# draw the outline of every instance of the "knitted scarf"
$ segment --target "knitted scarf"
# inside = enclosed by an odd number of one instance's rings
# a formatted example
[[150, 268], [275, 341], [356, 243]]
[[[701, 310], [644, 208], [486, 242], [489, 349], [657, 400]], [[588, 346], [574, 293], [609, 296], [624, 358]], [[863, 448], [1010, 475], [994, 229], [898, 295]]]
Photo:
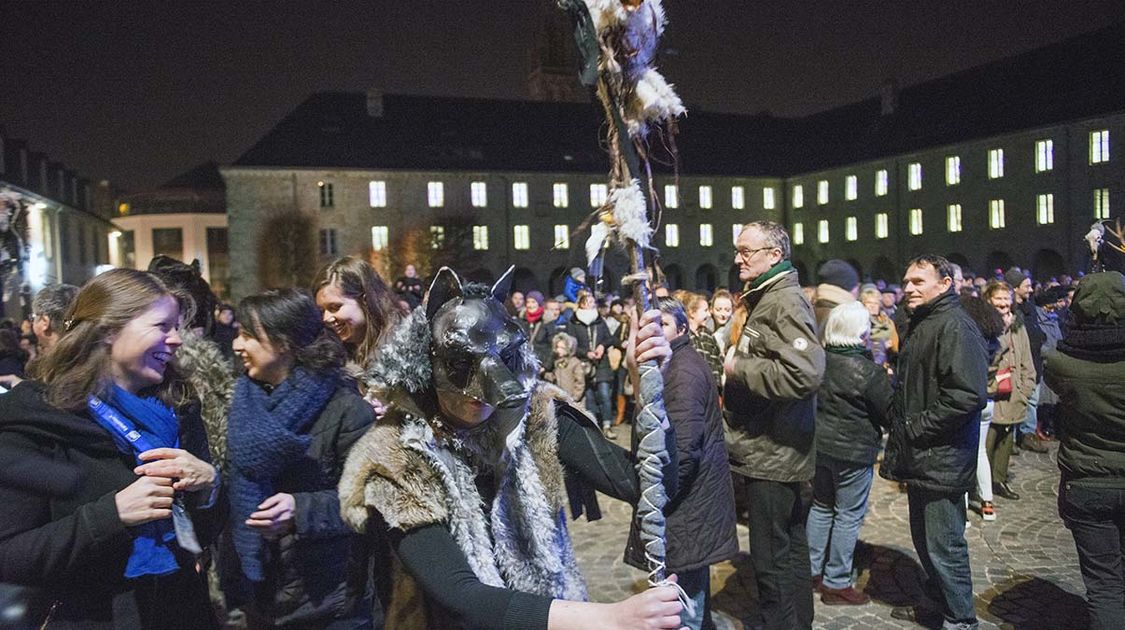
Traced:
[[534, 324], [540, 321], [545, 311], [544, 307], [540, 306], [537, 310], [526, 309], [525, 314], [526, 319], [530, 324]]
[[1068, 328], [1065, 337], [1058, 342], [1057, 347], [1058, 351], [1078, 359], [1097, 362], [1112, 362], [1125, 361], [1125, 326], [1108, 324], [1077, 324], [1072, 322]]
[[261, 535], [247, 526], [245, 521], [265, 499], [274, 494], [276, 481], [288, 464], [300, 458], [310, 446], [311, 438], [305, 432], [317, 418], [336, 389], [339, 379], [334, 375], [316, 374], [298, 366], [286, 380], [270, 392], [244, 375], [236, 382], [229, 420], [228, 452], [231, 474], [231, 506], [234, 514], [233, 541], [245, 576], [256, 583], [264, 580], [264, 545]]

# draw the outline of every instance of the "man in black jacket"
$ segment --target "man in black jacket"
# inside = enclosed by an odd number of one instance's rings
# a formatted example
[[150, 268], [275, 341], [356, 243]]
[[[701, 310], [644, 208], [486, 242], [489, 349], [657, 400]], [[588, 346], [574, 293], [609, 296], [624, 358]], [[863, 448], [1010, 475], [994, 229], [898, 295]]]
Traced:
[[[964, 537], [966, 515], [963, 495], [974, 486], [979, 432], [979, 416], [986, 402], [988, 359], [983, 336], [961, 306], [953, 286], [953, 266], [941, 256], [926, 255], [910, 260], [904, 280], [907, 307], [911, 310], [909, 330], [900, 351], [897, 381], [892, 404], [890, 433], [880, 474], [886, 478], [907, 483], [911, 532], [916, 551], [929, 579], [928, 587], [940, 603], [944, 629], [974, 629], [979, 626], [974, 610], [968, 547]], [[896, 608], [891, 614], [897, 618], [917, 620], [939, 614], [931, 606]]]

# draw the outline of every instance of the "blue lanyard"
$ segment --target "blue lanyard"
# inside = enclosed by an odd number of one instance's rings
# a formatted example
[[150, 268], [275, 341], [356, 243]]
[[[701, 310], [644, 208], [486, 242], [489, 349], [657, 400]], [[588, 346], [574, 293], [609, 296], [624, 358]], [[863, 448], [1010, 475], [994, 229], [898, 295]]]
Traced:
[[95, 419], [105, 428], [126, 441], [138, 454], [154, 448], [147, 438], [136, 429], [133, 424], [124, 418], [112, 407], [92, 394], [88, 399], [88, 405]]

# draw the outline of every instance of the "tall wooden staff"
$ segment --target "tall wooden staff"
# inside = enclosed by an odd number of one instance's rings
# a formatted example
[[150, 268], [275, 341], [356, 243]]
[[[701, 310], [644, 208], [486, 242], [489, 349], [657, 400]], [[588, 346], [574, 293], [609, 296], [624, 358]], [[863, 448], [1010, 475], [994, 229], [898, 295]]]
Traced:
[[[583, 62], [579, 80], [595, 90], [606, 117], [607, 143], [611, 161], [607, 202], [598, 211], [586, 252], [591, 260], [612, 241], [623, 245], [630, 261], [630, 276], [624, 280], [631, 282], [639, 316], [650, 308], [651, 286], [645, 259], [653, 230], [649, 217], [658, 214], [650, 168], [647, 158], [647, 138], [652, 127], [661, 126], [670, 141], [675, 131], [675, 118], [685, 112], [679, 97], [653, 66], [657, 46], [666, 21], [660, 0], [557, 0], [560, 7], [569, 13], [575, 28], [575, 39]], [[665, 584], [665, 519], [662, 511], [668, 499], [663, 488], [663, 467], [670, 461], [663, 428], [666, 415], [663, 399], [663, 379], [655, 360], [639, 365], [640, 383], [637, 395], [640, 411], [632, 429], [639, 437], [637, 466], [641, 492], [637, 514], [652, 586]]]

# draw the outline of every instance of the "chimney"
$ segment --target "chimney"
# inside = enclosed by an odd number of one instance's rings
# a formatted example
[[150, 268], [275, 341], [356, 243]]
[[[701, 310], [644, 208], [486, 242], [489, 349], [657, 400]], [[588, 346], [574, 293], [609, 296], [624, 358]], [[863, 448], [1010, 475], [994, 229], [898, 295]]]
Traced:
[[383, 93], [380, 89], [374, 88], [368, 88], [366, 95], [366, 108], [369, 116], [375, 118], [381, 118], [384, 113]]
[[886, 116], [892, 115], [896, 112], [898, 104], [898, 85], [896, 79], [890, 78], [884, 82], [880, 90], [881, 104], [881, 115]]

